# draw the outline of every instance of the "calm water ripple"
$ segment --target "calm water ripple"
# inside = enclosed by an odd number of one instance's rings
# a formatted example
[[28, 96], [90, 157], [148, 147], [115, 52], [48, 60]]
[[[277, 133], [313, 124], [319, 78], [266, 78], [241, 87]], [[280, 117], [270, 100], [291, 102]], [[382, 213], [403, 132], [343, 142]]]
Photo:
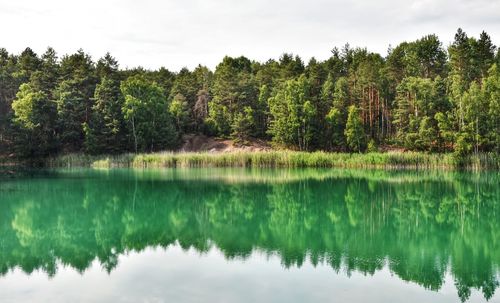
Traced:
[[496, 172], [470, 173], [463, 172], [351, 170], [171, 169], [161, 170], [69, 170], [27, 172], [0, 178], [0, 302], [244, 302], [389, 302], [500, 302], [498, 291], [500, 276], [500, 174]]

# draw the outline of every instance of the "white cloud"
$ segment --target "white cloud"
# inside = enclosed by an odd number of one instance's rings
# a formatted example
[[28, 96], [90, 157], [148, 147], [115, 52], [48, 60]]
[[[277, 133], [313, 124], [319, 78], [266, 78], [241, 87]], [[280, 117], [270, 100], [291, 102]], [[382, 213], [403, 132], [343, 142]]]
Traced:
[[186, 0], [182, 1], [142, 0], [90, 0], [77, 2], [61, 0], [38, 1], [34, 0], [0, 0], [0, 27], [2, 31], [0, 46], [17, 53], [28, 46], [41, 53], [50, 45], [61, 54], [69, 53], [81, 48], [92, 54], [95, 59], [110, 51], [119, 61], [123, 67], [143, 66], [149, 68], [164, 66], [175, 71], [184, 66], [193, 67], [200, 63], [205, 64], [212, 68], [226, 55], [244, 55], [252, 59], [264, 61], [271, 57], [276, 58], [286, 51], [301, 55], [306, 61], [312, 56], [322, 59], [327, 58], [332, 47], [341, 46], [347, 42], [354, 46], [366, 46], [370, 50], [385, 54], [388, 45], [396, 45], [402, 41], [415, 39], [430, 33], [437, 33], [446, 45], [451, 41], [457, 28], [462, 27], [468, 34], [477, 36], [482, 29], [486, 30], [495, 42], [500, 33], [500, 0], [404, 0], [396, 1], [298, 0]]

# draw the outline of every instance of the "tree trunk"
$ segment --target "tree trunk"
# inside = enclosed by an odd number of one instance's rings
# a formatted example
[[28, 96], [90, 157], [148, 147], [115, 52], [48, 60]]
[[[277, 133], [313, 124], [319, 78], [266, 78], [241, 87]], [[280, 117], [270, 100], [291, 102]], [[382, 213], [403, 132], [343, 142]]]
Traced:
[[132, 126], [134, 141], [134, 146], [135, 152], [136, 154], [138, 150], [137, 137], [135, 127], [135, 120], [136, 119], [132, 118]]

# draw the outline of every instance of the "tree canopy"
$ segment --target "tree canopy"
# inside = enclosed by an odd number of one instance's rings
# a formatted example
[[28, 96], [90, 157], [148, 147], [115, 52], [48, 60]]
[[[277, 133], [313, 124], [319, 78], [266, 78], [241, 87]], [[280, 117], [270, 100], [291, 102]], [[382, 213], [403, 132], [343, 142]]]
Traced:
[[459, 155], [500, 150], [500, 99], [499, 52], [485, 31], [475, 38], [458, 29], [452, 44], [446, 50], [436, 35], [427, 35], [415, 41], [403, 42], [389, 49], [386, 57], [363, 48], [352, 48], [347, 44], [341, 48], [334, 48], [330, 57], [323, 61], [312, 58], [307, 64], [298, 56], [286, 53], [276, 60], [257, 62], [244, 57], [225, 57], [213, 72], [202, 64], [191, 70], [184, 68], [175, 73], [163, 68], [157, 70], [133, 69], [120, 69], [118, 61], [108, 53], [96, 62], [82, 50], [58, 58], [54, 49], [50, 48], [40, 56], [28, 47], [18, 56], [0, 48], [0, 153], [12, 152], [21, 157], [43, 157], [54, 153], [80, 151], [94, 154], [175, 149], [184, 133], [196, 133], [234, 139], [243, 144], [251, 137], [271, 141], [277, 146], [299, 150], [357, 151], [376, 150], [378, 146], [437, 152], [454, 152]]

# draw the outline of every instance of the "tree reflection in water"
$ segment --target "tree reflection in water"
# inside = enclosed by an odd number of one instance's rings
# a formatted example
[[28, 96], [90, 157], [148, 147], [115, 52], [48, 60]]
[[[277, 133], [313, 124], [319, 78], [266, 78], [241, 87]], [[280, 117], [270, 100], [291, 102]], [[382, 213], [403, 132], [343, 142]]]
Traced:
[[305, 262], [329, 264], [333, 270], [349, 274], [354, 271], [370, 275], [385, 267], [405, 281], [411, 281], [433, 291], [442, 288], [447, 271], [452, 274], [460, 299], [467, 300], [473, 288], [479, 289], [487, 300], [491, 298], [499, 284], [500, 244], [500, 179], [498, 173], [418, 172], [339, 170], [313, 170], [172, 169], [153, 171], [114, 170], [110, 171], [59, 171], [24, 175], [0, 181], [0, 244], [0, 271], [4, 274], [17, 266], [28, 273], [41, 269], [51, 276], [56, 275], [58, 266], [70, 266], [82, 273], [97, 258], [108, 273], [118, 265], [118, 256], [130, 251], [140, 251], [148, 247], [165, 247], [177, 243], [185, 249], [194, 248], [200, 252], [207, 252], [213, 244], [220, 249], [227, 259], [248, 257], [256, 249], [279, 256], [284, 267], [300, 266]]

